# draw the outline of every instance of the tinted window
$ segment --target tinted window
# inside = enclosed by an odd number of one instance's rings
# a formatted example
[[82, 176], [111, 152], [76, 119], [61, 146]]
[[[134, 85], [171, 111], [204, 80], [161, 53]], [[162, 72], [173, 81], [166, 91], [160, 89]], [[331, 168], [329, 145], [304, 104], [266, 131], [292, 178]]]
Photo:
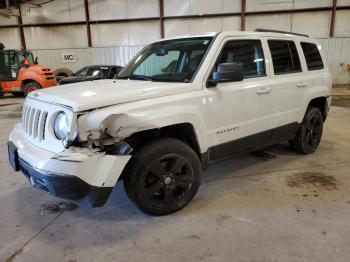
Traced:
[[218, 65], [222, 63], [243, 63], [244, 78], [253, 77], [265, 76], [265, 65], [263, 52], [260, 40], [236, 40], [226, 43], [214, 67], [213, 72], [217, 71]]
[[294, 41], [274, 40], [268, 40], [268, 44], [270, 49], [271, 54], [273, 63], [274, 71], [275, 74], [285, 74], [290, 73], [301, 72], [301, 66], [300, 61], [296, 47]]
[[112, 67], [110, 70], [108, 77], [109, 78], [115, 78], [120, 71], [122, 69], [119, 67]]
[[320, 53], [316, 44], [312, 43], [301, 42], [301, 44], [306, 61], [308, 69], [309, 70], [316, 70], [323, 69], [324, 67]]
[[[98, 67], [87, 67], [83, 68], [76, 72], [75, 75], [80, 76], [96, 76], [100, 75], [100, 69], [102, 68]], [[105, 68], [104, 70], [106, 70]], [[107, 69], [108, 71], [108, 68]]]

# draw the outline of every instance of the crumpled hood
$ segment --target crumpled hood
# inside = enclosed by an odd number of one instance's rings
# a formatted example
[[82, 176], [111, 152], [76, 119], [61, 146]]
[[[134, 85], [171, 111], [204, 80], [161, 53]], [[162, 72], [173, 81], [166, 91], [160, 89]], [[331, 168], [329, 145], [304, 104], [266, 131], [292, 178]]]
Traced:
[[128, 102], [142, 100], [157, 97], [188, 92], [193, 90], [188, 83], [174, 83], [158, 82], [135, 80], [98, 80], [92, 81], [57, 86], [39, 90], [29, 93], [28, 97], [48, 103], [63, 105], [70, 107], [76, 112], [112, 105]]

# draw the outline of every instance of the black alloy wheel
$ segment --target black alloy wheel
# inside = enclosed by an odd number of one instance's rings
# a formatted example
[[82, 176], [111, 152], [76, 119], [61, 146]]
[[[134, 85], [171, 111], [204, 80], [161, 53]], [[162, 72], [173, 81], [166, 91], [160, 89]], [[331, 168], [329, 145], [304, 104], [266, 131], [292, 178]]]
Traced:
[[188, 161], [185, 160], [182, 156], [175, 154], [168, 154], [170, 155], [165, 155], [158, 159], [156, 159], [149, 164], [146, 171], [147, 173], [144, 177], [144, 189], [145, 187], [144, 195], [145, 199], [148, 203], [156, 208], [161, 208], [165, 206], [173, 206], [182, 205], [187, 195], [191, 188], [193, 181], [193, 170]]
[[191, 147], [179, 140], [171, 138], [159, 138], [145, 146], [135, 153], [126, 168], [125, 172], [124, 183], [126, 191], [129, 197], [143, 212], [153, 215], [166, 215], [177, 211], [181, 209], [189, 203], [199, 188], [201, 167], [198, 156]]
[[294, 139], [289, 141], [291, 147], [296, 151], [300, 153], [307, 154], [313, 153], [317, 148], [320, 143], [323, 131], [323, 122], [324, 122], [322, 113], [319, 108], [309, 107], [306, 112], [305, 116], [301, 125]]

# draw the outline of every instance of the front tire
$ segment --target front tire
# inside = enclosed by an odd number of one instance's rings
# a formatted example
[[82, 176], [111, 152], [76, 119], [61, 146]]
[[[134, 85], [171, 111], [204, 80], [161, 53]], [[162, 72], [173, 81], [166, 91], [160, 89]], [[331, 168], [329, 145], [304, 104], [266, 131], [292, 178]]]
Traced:
[[200, 184], [201, 172], [201, 165], [198, 157], [191, 147], [179, 140], [171, 138], [159, 138], [146, 145], [135, 153], [126, 169], [126, 176], [124, 180], [125, 189], [130, 200], [135, 203], [138, 208], [145, 213], [158, 216], [165, 215], [178, 211], [187, 205], [192, 199], [198, 190]]
[[310, 154], [314, 152], [317, 148], [321, 140], [322, 135], [323, 131], [323, 126], [324, 118], [319, 108], [309, 107], [307, 110], [301, 125], [294, 139], [289, 141], [291, 148], [300, 153], [305, 154]]

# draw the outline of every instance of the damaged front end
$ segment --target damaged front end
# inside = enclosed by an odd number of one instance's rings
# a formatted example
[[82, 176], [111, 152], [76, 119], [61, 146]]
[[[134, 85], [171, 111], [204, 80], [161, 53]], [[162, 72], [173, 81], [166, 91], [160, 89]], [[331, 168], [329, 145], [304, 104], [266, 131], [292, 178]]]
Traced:
[[52, 152], [36, 146], [32, 144], [24, 137], [21, 125], [17, 125], [11, 133], [9, 144], [15, 160], [16, 171], [21, 170], [23, 174], [27, 177], [33, 186], [51, 195], [66, 199], [72, 200], [82, 206], [87, 206], [94, 207], [103, 205], [106, 201], [117, 182], [121, 177], [126, 165], [131, 158], [131, 154], [133, 149], [128, 138], [137, 132], [154, 128], [152, 125], [146, 125], [141, 115], [131, 115], [121, 114], [101, 115], [101, 110], [95, 110], [78, 114], [73, 123], [68, 134], [69, 139], [66, 141], [64, 149], [58, 153]]
[[52, 152], [38, 147], [29, 142], [25, 137], [23, 133], [21, 124], [17, 124], [11, 132], [8, 145], [9, 157], [11, 164], [16, 171], [21, 171], [28, 179], [34, 187], [51, 195], [66, 199], [72, 200], [82, 206], [95, 207], [103, 205], [105, 203], [131, 157], [129, 154], [130, 150], [124, 143], [120, 142], [113, 148], [120, 148], [113, 155], [96, 147], [91, 147], [82, 146], [81, 142], [77, 141], [71, 146], [58, 153]]
[[133, 151], [132, 145], [129, 144], [127, 140], [134, 134], [143, 131], [157, 128], [157, 126], [149, 124], [149, 121], [142, 119], [142, 115], [138, 114], [113, 114], [103, 117], [101, 123], [96, 123], [92, 120], [101, 118], [97, 111], [97, 115], [93, 114], [87, 114], [83, 115], [78, 118], [78, 140], [81, 146], [93, 149], [97, 148], [100, 150], [113, 155], [128, 155]]

